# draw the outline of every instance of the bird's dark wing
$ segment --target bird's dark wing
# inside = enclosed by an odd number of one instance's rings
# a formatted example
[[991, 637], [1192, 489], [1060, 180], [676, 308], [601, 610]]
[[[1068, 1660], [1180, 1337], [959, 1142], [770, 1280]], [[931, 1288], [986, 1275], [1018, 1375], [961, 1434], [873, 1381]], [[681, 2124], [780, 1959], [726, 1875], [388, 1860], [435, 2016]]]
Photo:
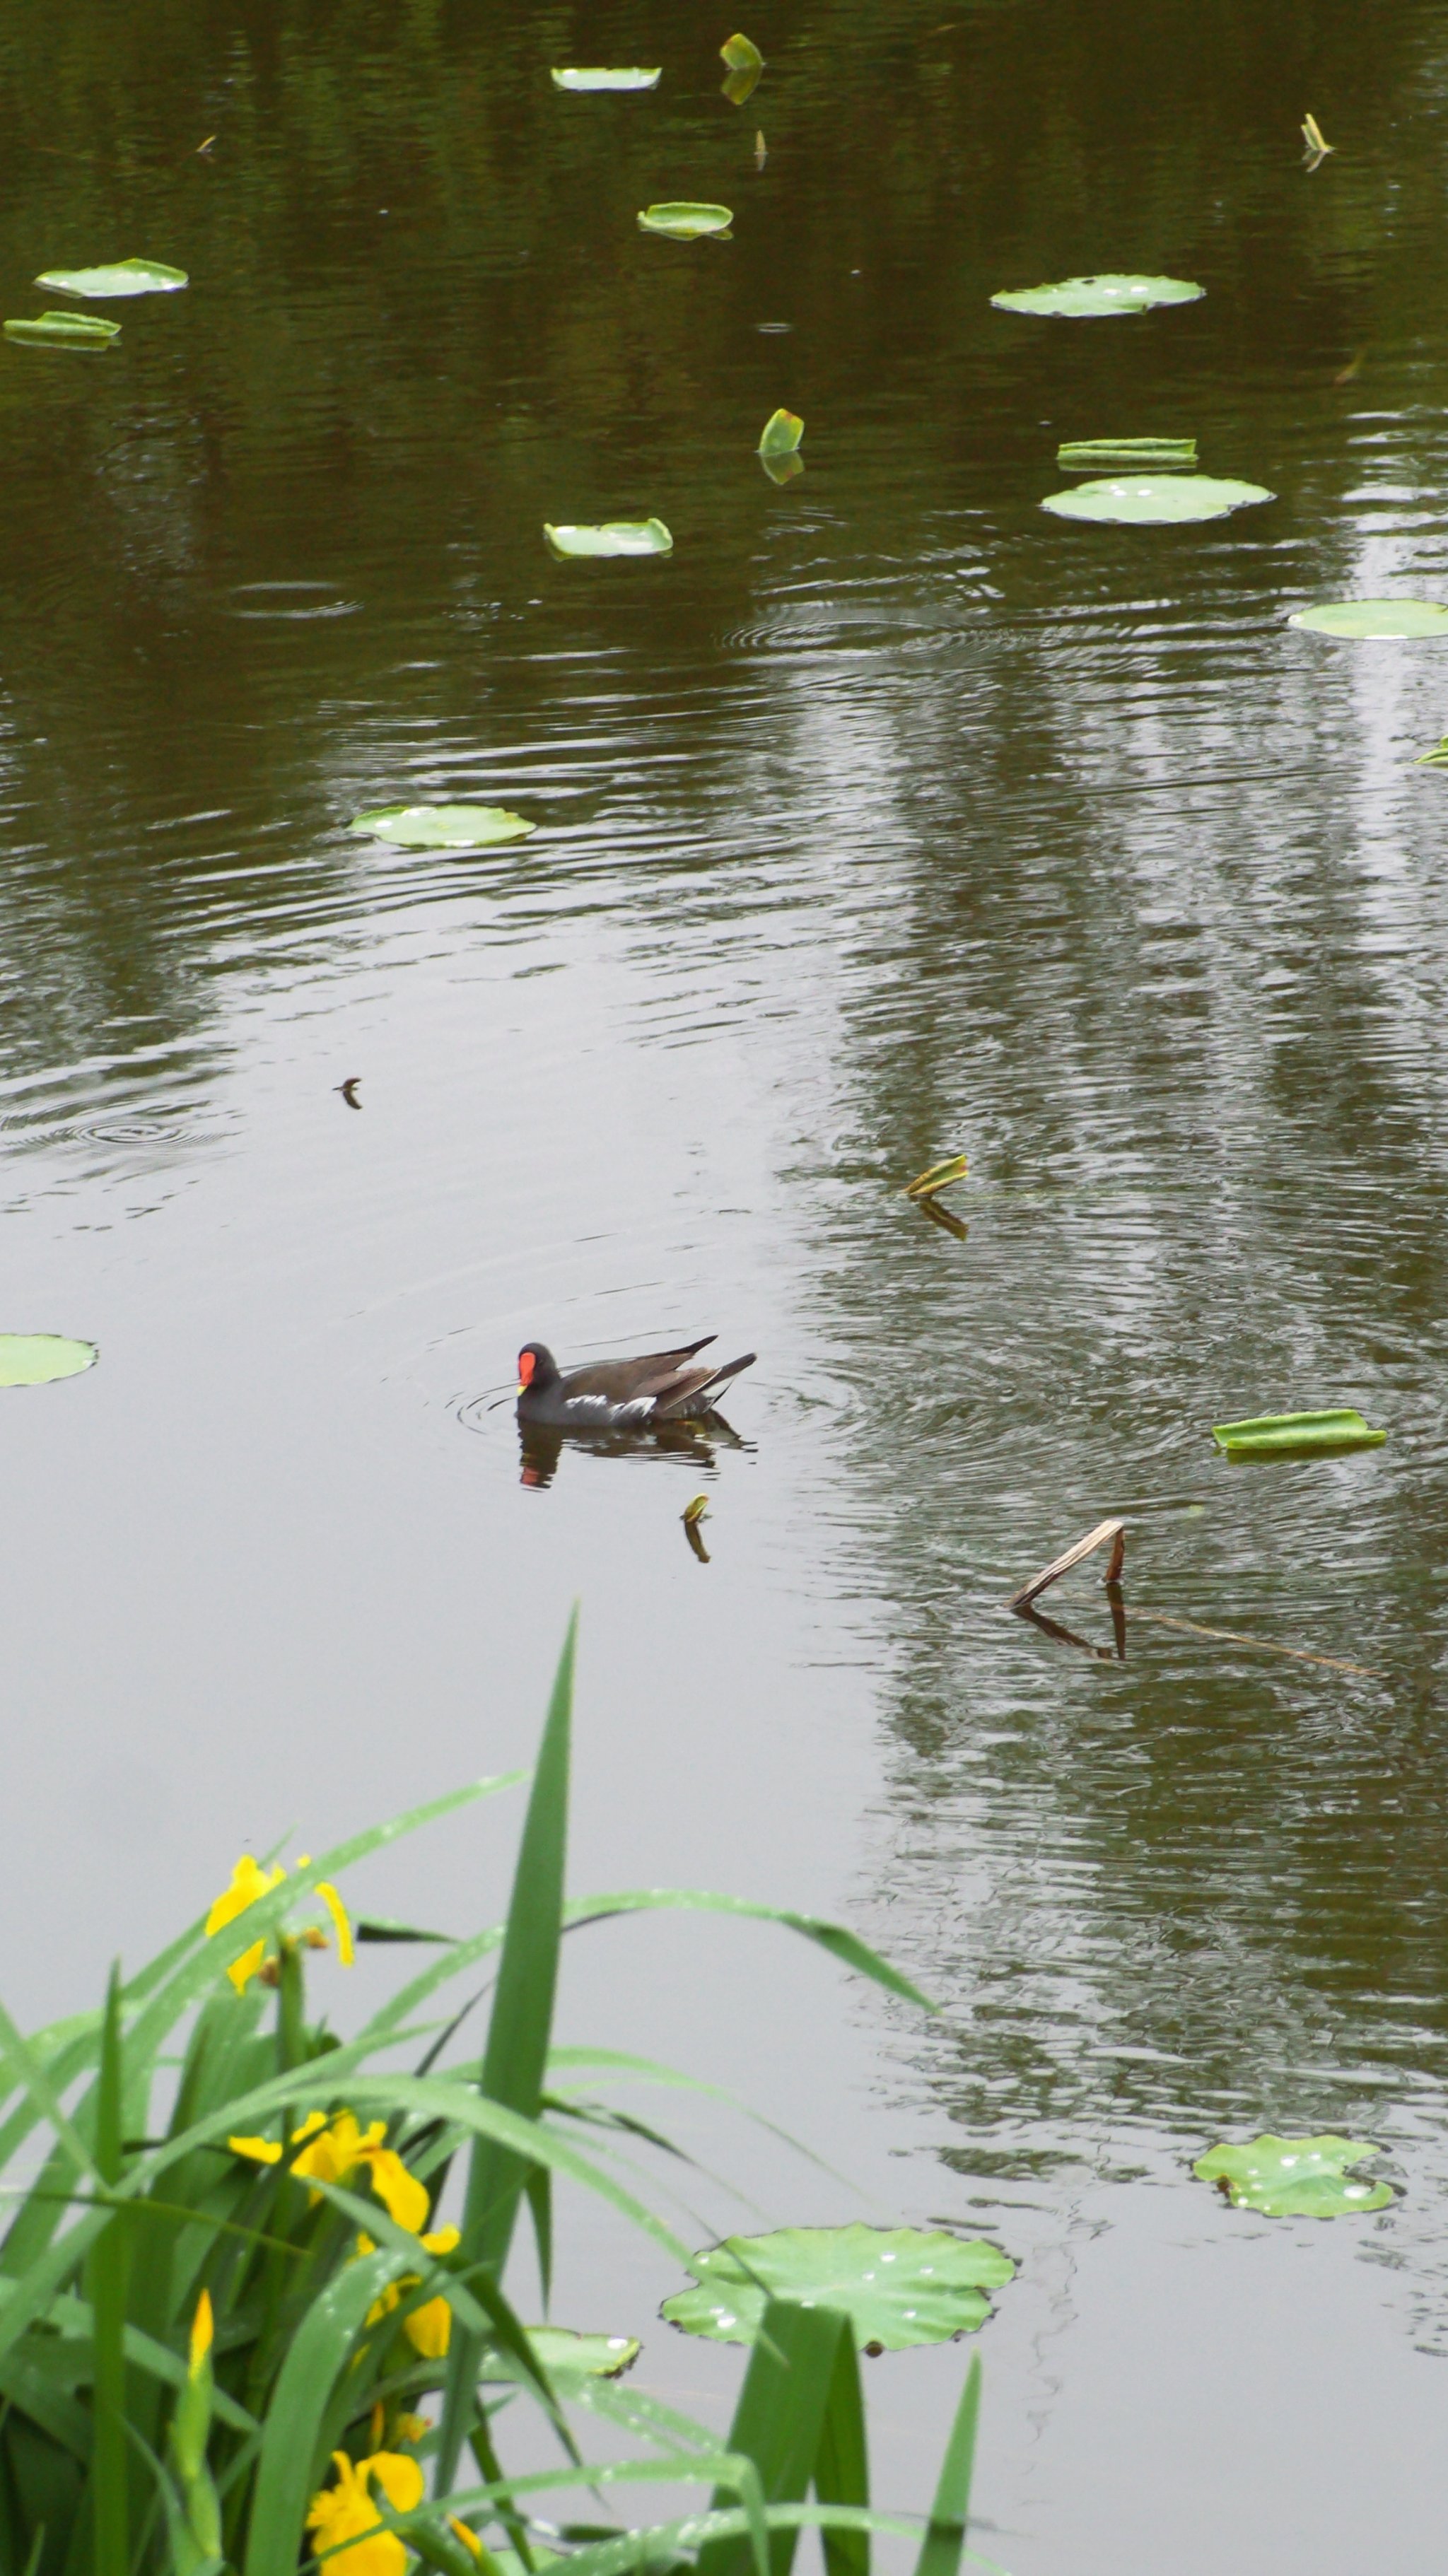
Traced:
[[[566, 1396], [601, 1396], [614, 1404], [653, 1398], [674, 1387], [689, 1360], [717, 1337], [711, 1334], [679, 1349], [640, 1356], [630, 1359], [598, 1363], [566, 1373], [562, 1386]], [[689, 1374], [708, 1377], [708, 1369]]]
[[655, 1404], [655, 1418], [659, 1420], [677, 1420], [706, 1413], [725, 1383], [755, 1362], [756, 1353], [748, 1353], [727, 1364], [712, 1368], [706, 1365], [683, 1373], [677, 1381], [660, 1395]]

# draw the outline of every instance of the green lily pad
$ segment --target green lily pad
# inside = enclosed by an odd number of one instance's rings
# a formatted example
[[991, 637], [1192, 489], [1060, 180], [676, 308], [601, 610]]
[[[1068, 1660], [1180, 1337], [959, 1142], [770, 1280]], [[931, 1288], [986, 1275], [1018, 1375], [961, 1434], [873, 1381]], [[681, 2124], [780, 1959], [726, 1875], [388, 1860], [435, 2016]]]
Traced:
[[1325, 2135], [1290, 2140], [1267, 2134], [1244, 2144], [1219, 2144], [1192, 2165], [1196, 2177], [1218, 2184], [1234, 2206], [1249, 2208], [1265, 2215], [1323, 2218], [1363, 2214], [1389, 2205], [1395, 2196], [1389, 2183], [1347, 2180], [1346, 2169], [1381, 2151], [1373, 2145]]
[[110, 299], [184, 289], [189, 281], [185, 271], [150, 261], [130, 259], [109, 265], [69, 270], [59, 269], [42, 273], [34, 282], [40, 286], [80, 297]]
[[745, 35], [735, 33], [720, 47], [720, 57], [730, 70], [761, 72], [765, 66], [765, 59], [759, 49]]
[[1203, 298], [1205, 291], [1199, 284], [1174, 278], [1107, 274], [1074, 278], [1038, 287], [997, 292], [989, 299], [997, 308], [1029, 314], [1069, 318], [1087, 318], [1140, 312], [1154, 306], [1185, 303]]
[[44, 1384], [81, 1373], [95, 1364], [100, 1353], [94, 1343], [57, 1335], [0, 1333], [0, 1388]]
[[354, 819], [346, 828], [354, 835], [384, 839], [409, 848], [477, 848], [527, 837], [538, 827], [507, 809], [465, 804], [400, 806], [372, 811]]
[[1195, 438], [1175, 439], [1143, 437], [1066, 442], [1058, 446], [1056, 458], [1058, 469], [1079, 471], [1192, 469], [1197, 465], [1197, 443]]
[[1330, 604], [1293, 613], [1288, 622], [1295, 628], [1351, 639], [1448, 637], [1448, 607], [1415, 600], [1358, 600]]
[[733, 221], [732, 210], [721, 205], [688, 201], [668, 201], [652, 205], [638, 214], [637, 222], [643, 230], [676, 239], [689, 240], [708, 235], [725, 236]]
[[[642, 2347], [637, 2338], [580, 2333], [561, 2328], [538, 2326], [526, 2329], [528, 2344], [543, 2370], [556, 2382], [591, 2378], [616, 2378], [632, 2367]], [[515, 2380], [521, 2375], [512, 2356], [497, 2348], [487, 2348], [482, 2356], [478, 2375], [484, 2379]]]
[[651, 518], [642, 522], [610, 522], [595, 526], [556, 525], [545, 522], [544, 534], [551, 548], [560, 558], [651, 556], [670, 553], [673, 545], [672, 535], [662, 520]]
[[657, 86], [661, 76], [661, 68], [554, 68], [551, 72], [552, 83], [558, 89], [574, 93], [629, 92], [650, 90]]
[[698, 2285], [665, 2300], [660, 2314], [687, 2332], [726, 2342], [750, 2342], [770, 2295], [812, 2306], [828, 2306], [849, 2315], [858, 2345], [868, 2350], [901, 2349], [950, 2339], [980, 2327], [991, 2311], [986, 2292], [1011, 2280], [1015, 2267], [1009, 2258], [984, 2240], [963, 2241], [943, 2231], [888, 2230], [852, 2223], [834, 2228], [785, 2228], [760, 2237], [732, 2237], [692, 2258]]
[[48, 311], [35, 318], [5, 320], [4, 333], [7, 338], [22, 344], [55, 348], [105, 349], [120, 336], [121, 326], [99, 317], [64, 311]]
[[1092, 521], [1137, 524], [1183, 523], [1216, 519], [1236, 509], [1270, 501], [1276, 496], [1265, 488], [1247, 482], [1190, 474], [1171, 473], [1115, 477], [1089, 482], [1045, 498], [1040, 507], [1058, 516]]
[[1330, 1453], [1385, 1444], [1387, 1432], [1371, 1427], [1355, 1408], [1337, 1408], [1322, 1411], [1250, 1418], [1213, 1427], [1212, 1437], [1230, 1458], [1243, 1458]]
[[776, 410], [765, 424], [759, 443], [758, 453], [771, 458], [793, 453], [799, 447], [804, 431], [804, 423], [801, 417], [781, 408]]

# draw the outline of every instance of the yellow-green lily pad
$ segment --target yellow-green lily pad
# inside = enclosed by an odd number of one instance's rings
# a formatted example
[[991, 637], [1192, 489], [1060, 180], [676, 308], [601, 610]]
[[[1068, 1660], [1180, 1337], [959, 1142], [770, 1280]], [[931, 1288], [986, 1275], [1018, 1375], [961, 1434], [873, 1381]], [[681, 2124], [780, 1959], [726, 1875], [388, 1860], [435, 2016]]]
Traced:
[[96, 350], [108, 348], [120, 336], [121, 326], [97, 316], [63, 311], [48, 311], [35, 318], [6, 319], [4, 323], [4, 337], [20, 344], [52, 348]]
[[1248, 482], [1177, 472], [1117, 476], [1091, 481], [1045, 498], [1040, 507], [1058, 516], [1091, 521], [1131, 524], [1169, 524], [1211, 520], [1235, 510], [1273, 500], [1272, 491]]
[[760, 437], [758, 452], [766, 458], [775, 458], [792, 453], [799, 447], [804, 431], [804, 419], [780, 407], [774, 412], [766, 423]]
[[[592, 2378], [616, 2378], [633, 2366], [642, 2348], [638, 2338], [589, 2334], [548, 2326], [526, 2328], [527, 2343], [543, 2371], [555, 2382]], [[492, 2380], [515, 2380], [522, 2375], [514, 2358], [500, 2348], [490, 2347], [482, 2355], [478, 2376]]]
[[1195, 282], [1172, 278], [1109, 273], [1086, 277], [1077, 277], [1034, 288], [998, 291], [989, 300], [998, 308], [1018, 313], [1063, 318], [1088, 318], [1138, 313], [1155, 306], [1179, 304], [1201, 299], [1206, 290]]
[[895, 2350], [948, 2340], [979, 2328], [991, 2312], [987, 2292], [1008, 2282], [1016, 2269], [1010, 2258], [984, 2240], [962, 2240], [944, 2231], [886, 2230], [856, 2222], [832, 2228], [786, 2228], [758, 2237], [733, 2237], [692, 2257], [697, 2285], [664, 2301], [660, 2314], [685, 2331], [714, 2340], [751, 2342], [771, 2295], [808, 2306], [827, 2306], [848, 2315], [861, 2349]]
[[690, 240], [710, 235], [722, 237], [727, 234], [733, 220], [732, 210], [722, 205], [690, 201], [667, 201], [654, 204], [639, 212], [637, 219], [639, 226], [646, 231], [675, 239]]
[[57, 269], [39, 274], [34, 283], [45, 288], [85, 298], [110, 299], [176, 291], [188, 286], [188, 274], [182, 270], [148, 260], [130, 259], [118, 263], [78, 269]]
[[1327, 604], [1293, 613], [1288, 622], [1295, 628], [1353, 640], [1448, 638], [1448, 606], [1416, 600], [1357, 600]]
[[1197, 463], [1197, 443], [1195, 438], [1174, 439], [1147, 437], [1066, 441], [1057, 447], [1056, 462], [1059, 469], [1078, 471], [1194, 469]]
[[555, 555], [567, 558], [615, 558], [659, 555], [672, 552], [673, 539], [667, 526], [655, 516], [643, 522], [609, 522], [594, 526], [545, 524], [544, 535]]
[[1244, 2144], [1219, 2144], [1193, 2163], [1194, 2175], [1218, 2185], [1233, 2204], [1267, 2215], [1324, 2218], [1364, 2214], [1387, 2206], [1396, 2197], [1389, 2183], [1348, 2179], [1347, 2169], [1380, 2152], [1373, 2144], [1346, 2140], [1329, 2134], [1291, 2139], [1266, 2134]]
[[507, 809], [468, 804], [397, 806], [371, 811], [356, 818], [346, 827], [354, 835], [379, 838], [410, 848], [479, 848], [528, 836], [538, 827]]
[[1337, 1453], [1347, 1450], [1384, 1445], [1387, 1433], [1371, 1426], [1355, 1408], [1340, 1407], [1322, 1411], [1250, 1418], [1213, 1426], [1212, 1437], [1231, 1459]]
[[661, 76], [661, 67], [635, 68], [554, 68], [551, 72], [552, 83], [557, 89], [578, 94], [635, 92], [649, 90], [657, 86]]
[[93, 1366], [99, 1357], [97, 1346], [90, 1342], [52, 1334], [28, 1334], [0, 1333], [0, 1388], [44, 1384], [79, 1374]]

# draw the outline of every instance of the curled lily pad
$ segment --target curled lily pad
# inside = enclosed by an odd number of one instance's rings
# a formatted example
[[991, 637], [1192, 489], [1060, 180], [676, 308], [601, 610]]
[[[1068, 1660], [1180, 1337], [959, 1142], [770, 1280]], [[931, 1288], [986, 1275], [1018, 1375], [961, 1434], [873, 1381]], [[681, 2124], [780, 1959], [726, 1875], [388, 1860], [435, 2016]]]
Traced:
[[1182, 523], [1215, 519], [1237, 509], [1269, 501], [1276, 497], [1269, 490], [1251, 483], [1199, 475], [1167, 474], [1121, 476], [1092, 481], [1045, 498], [1040, 507], [1058, 516], [1101, 522], [1140, 524]]
[[765, 425], [760, 438], [758, 452], [763, 456], [773, 458], [792, 453], [799, 447], [804, 431], [804, 423], [801, 417], [782, 408], [775, 411]]
[[1074, 278], [1034, 288], [996, 292], [989, 300], [998, 308], [1027, 314], [1071, 318], [1087, 318], [1140, 312], [1154, 306], [1185, 303], [1203, 298], [1205, 291], [1198, 283], [1171, 278], [1105, 274]]
[[507, 809], [468, 804], [398, 806], [371, 811], [356, 818], [346, 827], [353, 835], [384, 839], [409, 848], [478, 848], [527, 836], [538, 827]]
[[148, 260], [130, 259], [115, 264], [69, 270], [58, 269], [42, 273], [34, 282], [44, 288], [86, 298], [109, 299], [175, 291], [188, 286], [187, 272]]
[[99, 1356], [97, 1346], [90, 1342], [52, 1334], [26, 1334], [0, 1333], [0, 1388], [44, 1384], [81, 1373], [95, 1364]]
[[1216, 2183], [1232, 2204], [1272, 2216], [1302, 2216], [1322, 2218], [1361, 2214], [1387, 2206], [1395, 2197], [1390, 2184], [1347, 2179], [1347, 2169], [1380, 2152], [1372, 2143], [1350, 2141], [1330, 2135], [1292, 2139], [1266, 2134], [1247, 2143], [1217, 2145], [1192, 2165], [1197, 2178]]
[[545, 523], [544, 535], [555, 554], [568, 558], [649, 556], [672, 552], [673, 539], [666, 525], [655, 517], [642, 522], [610, 522], [594, 526], [560, 525]]
[[1357, 600], [1330, 604], [1293, 613], [1288, 623], [1297, 628], [1350, 639], [1448, 637], [1448, 607], [1416, 600]]
[[929, 1198], [938, 1191], [967, 1176], [968, 1164], [965, 1154], [958, 1154], [939, 1162], [918, 1175], [906, 1188], [905, 1195], [913, 1199]]
[[551, 72], [552, 83], [558, 89], [575, 93], [628, 92], [650, 90], [657, 86], [661, 76], [661, 68], [554, 68]]
[[[616, 2378], [634, 2365], [642, 2346], [636, 2338], [580, 2333], [556, 2327], [537, 2326], [526, 2329], [526, 2340], [541, 2368], [556, 2382], [602, 2377]], [[478, 2376], [484, 2379], [515, 2380], [522, 2376], [517, 2360], [503, 2349], [490, 2347], [483, 2351]]]
[[943, 2231], [888, 2230], [854, 2223], [832, 2228], [787, 2228], [757, 2237], [732, 2237], [692, 2258], [698, 2285], [665, 2300], [660, 2314], [687, 2332], [726, 2342], [750, 2342], [770, 2296], [831, 2308], [849, 2315], [858, 2345], [869, 2350], [898, 2349], [948, 2340], [979, 2327], [991, 2311], [986, 2292], [1011, 2280], [1015, 2267], [1007, 2256], [983, 2240], [963, 2241]]
[[733, 220], [732, 211], [721, 205], [688, 201], [668, 201], [655, 204], [639, 212], [637, 220], [641, 229], [671, 238], [689, 240], [705, 236], [725, 236]]
[[32, 319], [5, 320], [4, 333], [7, 338], [22, 344], [56, 348], [105, 349], [120, 336], [121, 326], [99, 317], [64, 311], [48, 311]]
[[720, 47], [720, 57], [730, 70], [761, 72], [765, 66], [765, 59], [753, 41], [741, 34], [735, 33]]
[[1373, 1428], [1355, 1408], [1335, 1408], [1322, 1411], [1253, 1418], [1213, 1426], [1212, 1437], [1231, 1459], [1339, 1452], [1350, 1449], [1383, 1445], [1387, 1436], [1384, 1430]]
[[1056, 462], [1059, 469], [1079, 471], [1192, 469], [1197, 465], [1197, 443], [1194, 438], [1176, 439], [1142, 437], [1066, 442], [1057, 447]]

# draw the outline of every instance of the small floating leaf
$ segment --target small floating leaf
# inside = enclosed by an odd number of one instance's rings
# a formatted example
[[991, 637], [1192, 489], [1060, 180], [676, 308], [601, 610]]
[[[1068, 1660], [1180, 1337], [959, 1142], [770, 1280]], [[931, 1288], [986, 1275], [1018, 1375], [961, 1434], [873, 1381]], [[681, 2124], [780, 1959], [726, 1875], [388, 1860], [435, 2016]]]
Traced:
[[1106, 274], [1097, 276], [1074, 278], [1034, 288], [996, 292], [990, 300], [997, 308], [1029, 314], [1086, 318], [1140, 312], [1152, 306], [1184, 303], [1202, 298], [1206, 291], [1198, 283], [1170, 278]]
[[1056, 515], [1090, 521], [1137, 524], [1165, 524], [1212, 520], [1239, 508], [1265, 503], [1276, 497], [1269, 489], [1246, 482], [1198, 475], [1159, 474], [1099, 479], [1047, 497], [1039, 506]]
[[42, 273], [35, 281], [39, 286], [81, 297], [108, 299], [136, 296], [156, 292], [173, 292], [188, 286], [187, 272], [151, 261], [130, 259], [115, 264], [69, 270], [59, 269]]
[[686, 1505], [682, 1516], [685, 1524], [692, 1527], [702, 1520], [708, 1513], [708, 1497], [704, 1493], [696, 1496]]
[[1288, 620], [1293, 627], [1338, 637], [1357, 639], [1448, 637], [1448, 607], [1416, 600], [1355, 600], [1329, 604], [1296, 612]]
[[34, 319], [5, 320], [4, 333], [7, 338], [26, 345], [65, 348], [102, 349], [109, 347], [120, 334], [121, 326], [99, 317], [64, 311], [47, 311]]
[[798, 448], [803, 435], [804, 423], [801, 417], [782, 408], [776, 410], [765, 424], [759, 443], [759, 453], [764, 456], [775, 457], [792, 452]]
[[744, 35], [735, 33], [720, 47], [720, 57], [730, 70], [761, 72], [765, 66], [765, 58], [751, 40]]
[[0, 1333], [0, 1388], [39, 1385], [79, 1374], [94, 1365], [99, 1357], [97, 1346], [89, 1342], [57, 1335]]
[[1305, 150], [1305, 157], [1312, 168], [1336, 149], [1325, 140], [1314, 116], [1309, 111], [1305, 116], [1301, 129]]
[[991, 2311], [985, 2292], [1009, 2282], [1016, 2267], [999, 2249], [982, 2240], [964, 2241], [943, 2231], [885, 2230], [854, 2222], [839, 2227], [783, 2229], [758, 2237], [732, 2238], [691, 2258], [699, 2284], [664, 2301], [660, 2314], [687, 2332], [732, 2343], [752, 2341], [769, 2295], [847, 2313], [858, 2345], [895, 2350], [944, 2341], [979, 2328]]
[[957, 1180], [966, 1177], [968, 1168], [966, 1155], [959, 1154], [928, 1168], [909, 1184], [904, 1194], [911, 1199], [926, 1198]]
[[652, 205], [638, 214], [637, 221], [641, 229], [672, 238], [688, 240], [708, 235], [723, 236], [733, 221], [732, 211], [721, 205], [688, 201], [668, 201]]
[[1387, 2182], [1348, 2181], [1345, 2169], [1381, 2151], [1370, 2143], [1353, 2142], [1330, 2135], [1291, 2139], [1266, 2134], [1245, 2144], [1219, 2144], [1193, 2163], [1196, 2177], [1219, 2184], [1234, 2206], [1249, 2208], [1265, 2215], [1325, 2218], [1364, 2213], [1387, 2206], [1395, 2196]]
[[1174, 439], [1144, 437], [1066, 442], [1057, 447], [1056, 465], [1063, 470], [1147, 469], [1192, 468], [1198, 463], [1196, 438]]
[[[637, 2338], [580, 2333], [567, 2329], [535, 2325], [524, 2330], [532, 2354], [549, 2377], [566, 2381], [590, 2377], [616, 2378], [632, 2366], [642, 2348]], [[504, 2350], [487, 2346], [482, 2355], [478, 2374], [481, 2378], [499, 2380], [518, 2379], [522, 2374], [516, 2359]]]
[[673, 539], [666, 525], [655, 517], [642, 522], [610, 522], [595, 526], [556, 525], [545, 522], [544, 534], [551, 548], [558, 556], [570, 558], [644, 556], [672, 552]]
[[650, 90], [657, 86], [661, 76], [661, 67], [648, 68], [552, 68], [551, 79], [556, 88], [573, 93], [628, 92]]
[[478, 848], [531, 835], [537, 826], [507, 809], [467, 804], [404, 806], [373, 810], [354, 819], [347, 827], [351, 834], [383, 839], [411, 848]]
[[1414, 765], [1448, 766], [1448, 736], [1441, 738], [1437, 746], [1425, 754], [1418, 757]]
[[1319, 1453], [1383, 1445], [1388, 1437], [1384, 1430], [1372, 1428], [1355, 1408], [1336, 1408], [1322, 1411], [1253, 1418], [1213, 1426], [1212, 1437], [1230, 1458]]

